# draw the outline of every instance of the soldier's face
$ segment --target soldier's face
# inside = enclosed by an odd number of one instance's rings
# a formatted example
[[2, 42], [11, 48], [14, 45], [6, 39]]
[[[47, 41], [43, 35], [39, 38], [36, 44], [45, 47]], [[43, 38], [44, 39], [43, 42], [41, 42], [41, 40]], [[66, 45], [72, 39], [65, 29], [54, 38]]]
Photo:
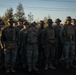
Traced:
[[17, 22], [18, 25], [20, 25], [20, 22]]
[[27, 26], [23, 25], [23, 28], [26, 29], [26, 27]]
[[48, 23], [49, 28], [51, 25], [52, 27], [52, 23]]
[[12, 26], [13, 26], [13, 22], [9, 22], [9, 25]]
[[57, 25], [60, 25], [60, 22], [57, 22]]
[[33, 26], [32, 29], [33, 31], [37, 28]]
[[22, 25], [22, 22], [17, 22], [18, 25]]
[[44, 27], [44, 24], [41, 24], [41, 27]]
[[71, 24], [71, 22], [69, 21], [65, 22], [68, 24]]
[[76, 24], [74, 20], [72, 23], [74, 26]]

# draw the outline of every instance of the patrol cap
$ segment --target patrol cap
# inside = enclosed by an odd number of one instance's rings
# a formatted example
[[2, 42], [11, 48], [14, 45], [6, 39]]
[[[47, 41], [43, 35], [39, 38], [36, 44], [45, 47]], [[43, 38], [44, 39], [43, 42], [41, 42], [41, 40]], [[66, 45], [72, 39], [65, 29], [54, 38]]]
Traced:
[[25, 25], [27, 25], [27, 21], [22, 23], [24, 24], [23, 25], [27, 26]]
[[0, 21], [0, 25], [5, 25], [4, 21], [2, 21], [4, 20]]
[[4, 21], [0, 18], [0, 25], [5, 25]]
[[71, 17], [69, 16], [67, 16], [66, 19], [71, 19]]
[[34, 21], [33, 24], [36, 25], [38, 24]]
[[71, 19], [69, 18], [67, 18], [66, 21], [71, 21]]
[[18, 19], [17, 23], [18, 22], [23, 22], [23, 20], [22, 19]]
[[32, 23], [28, 26], [31, 27], [37, 27]]
[[45, 24], [44, 21], [43, 22], [41, 19], [40, 24]]
[[58, 18], [55, 20], [55, 23], [60, 22], [62, 21]]
[[8, 21], [9, 23], [13, 23], [15, 21], [11, 18], [9, 18]]
[[0, 19], [0, 23], [2, 21], [1, 17]]
[[71, 22], [76, 22], [76, 19], [72, 19]]
[[52, 19], [48, 19], [47, 22], [48, 23], [53, 23]]

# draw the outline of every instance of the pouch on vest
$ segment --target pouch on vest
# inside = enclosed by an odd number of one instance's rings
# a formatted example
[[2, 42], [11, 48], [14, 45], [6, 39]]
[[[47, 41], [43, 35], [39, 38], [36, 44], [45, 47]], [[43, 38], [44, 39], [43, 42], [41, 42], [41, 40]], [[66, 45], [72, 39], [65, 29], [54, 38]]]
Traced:
[[30, 45], [31, 44], [37, 43], [37, 33], [33, 31], [28, 33], [28, 37], [27, 41]]
[[75, 32], [74, 27], [70, 25], [70, 26], [67, 27], [67, 36], [69, 40], [74, 40]]
[[5, 43], [6, 47], [6, 48], [11, 49], [15, 49], [16, 47], [16, 43], [12, 42], [7, 42]]
[[54, 29], [48, 29], [47, 32], [47, 41], [50, 43], [55, 43], [55, 33]]

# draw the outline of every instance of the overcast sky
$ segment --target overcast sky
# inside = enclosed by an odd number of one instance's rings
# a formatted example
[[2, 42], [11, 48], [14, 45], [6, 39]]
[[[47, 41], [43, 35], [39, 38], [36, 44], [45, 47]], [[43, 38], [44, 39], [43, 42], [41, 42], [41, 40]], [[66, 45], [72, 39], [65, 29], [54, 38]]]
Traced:
[[34, 16], [34, 20], [43, 20], [46, 15], [47, 18], [49, 14], [53, 20], [54, 22], [56, 18], [60, 18], [63, 22], [65, 20], [66, 16], [71, 16], [72, 18], [76, 18], [76, 0], [0, 0], [0, 16], [4, 15], [5, 11], [11, 7], [14, 9], [14, 14], [16, 11], [16, 9], [19, 3], [21, 2], [24, 8], [25, 15], [27, 18], [27, 14], [29, 14], [31, 12]]

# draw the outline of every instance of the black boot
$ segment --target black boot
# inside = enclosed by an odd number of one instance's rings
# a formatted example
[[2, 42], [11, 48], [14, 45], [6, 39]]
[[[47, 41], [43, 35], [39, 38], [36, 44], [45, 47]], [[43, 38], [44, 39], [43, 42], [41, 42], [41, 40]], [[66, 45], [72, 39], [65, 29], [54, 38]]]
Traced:
[[75, 67], [76, 67], [73, 63], [74, 62], [70, 62], [70, 66], [74, 68]]
[[10, 68], [11, 72], [15, 73], [15, 72], [14, 68]]
[[66, 63], [65, 68], [68, 69], [69, 69], [69, 63]]
[[58, 65], [59, 64], [58, 60], [54, 62], [56, 63], [54, 64]]
[[6, 73], [10, 73], [10, 69], [8, 68], [6, 68]]
[[45, 65], [45, 70], [48, 70], [48, 64]]
[[34, 69], [32, 70], [38, 71], [38, 69], [34, 64], [32, 68]]
[[28, 72], [31, 72], [32, 70], [32, 66], [30, 65], [28, 65]]
[[49, 67], [50, 69], [54, 69], [55, 70], [56, 69], [51, 63]]
[[26, 64], [23, 64], [23, 68], [26, 68]]

